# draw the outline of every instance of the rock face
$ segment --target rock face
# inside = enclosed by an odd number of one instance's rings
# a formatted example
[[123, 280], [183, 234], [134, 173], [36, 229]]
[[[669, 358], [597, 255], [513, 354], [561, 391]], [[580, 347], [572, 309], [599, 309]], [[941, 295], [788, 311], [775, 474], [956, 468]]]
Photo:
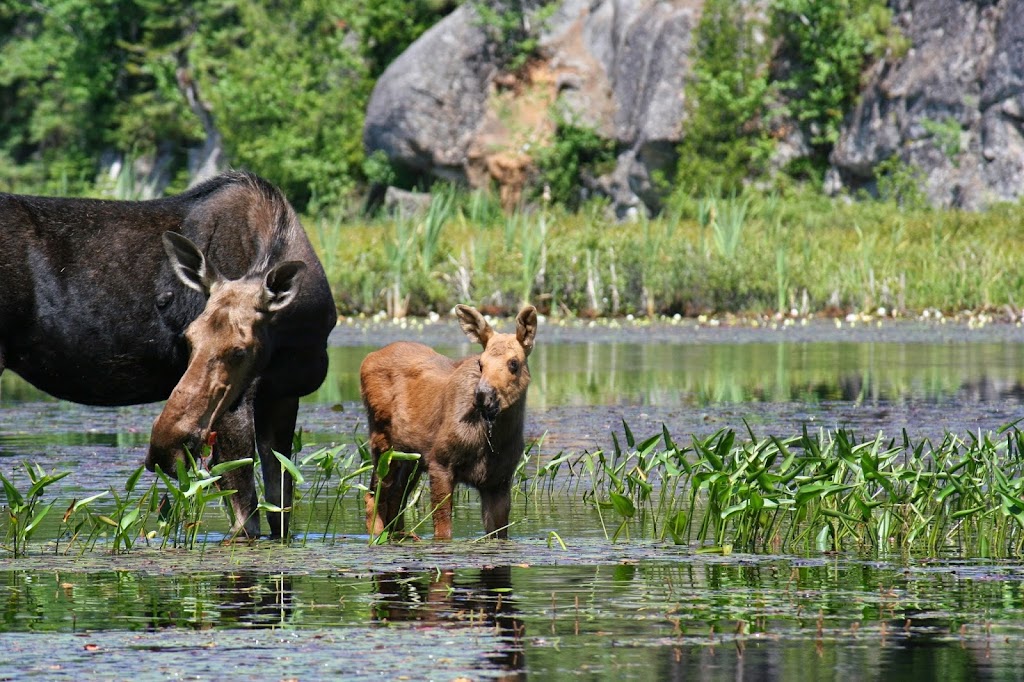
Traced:
[[[368, 154], [382, 149], [393, 162], [422, 174], [480, 186], [496, 183], [507, 206], [517, 203], [532, 171], [532, 153], [552, 140], [558, 110], [571, 122], [591, 128], [616, 143], [618, 159], [611, 173], [584, 181], [587, 190], [607, 195], [620, 216], [644, 209], [657, 210], [662, 194], [654, 180], [659, 174], [670, 183], [676, 162], [675, 146], [684, 134], [684, 86], [691, 70], [691, 49], [704, 0], [564, 0], [541, 34], [541, 61], [530, 65], [522, 79], [510, 78], [496, 66], [484, 27], [469, 1], [427, 32], [390, 66], [378, 81], [368, 108], [364, 138]], [[912, 46], [907, 55], [873, 65], [858, 105], [849, 115], [832, 157], [827, 187], [874, 190], [876, 165], [893, 157], [920, 170], [925, 192], [932, 205], [976, 208], [1024, 196], [1024, 0], [891, 0], [895, 21]]]
[[689, 72], [688, 56], [702, 1], [657, 2], [650, 0], [566, 0], [547, 24], [542, 36], [542, 62], [530, 65], [523, 80], [510, 82], [492, 61], [486, 32], [470, 2], [463, 5], [420, 37], [379, 78], [368, 107], [364, 136], [367, 154], [382, 149], [394, 163], [420, 173], [479, 186], [495, 181], [501, 188], [504, 203], [516, 203], [529, 176], [532, 151], [549, 141], [556, 125], [555, 102], [567, 120], [593, 129], [616, 142], [619, 155], [614, 171], [594, 181], [592, 189], [609, 195], [620, 215], [644, 205], [656, 207], [659, 196], [651, 177], [658, 171], [670, 176], [675, 164], [674, 147], [682, 134], [684, 80]]
[[976, 209], [1000, 200], [1017, 200], [1024, 192], [1024, 3], [1014, 0], [898, 0], [894, 6], [896, 20], [913, 48], [897, 62], [878, 64], [832, 155], [832, 184], [872, 189], [874, 165], [894, 155], [923, 171], [924, 189], [931, 204]]

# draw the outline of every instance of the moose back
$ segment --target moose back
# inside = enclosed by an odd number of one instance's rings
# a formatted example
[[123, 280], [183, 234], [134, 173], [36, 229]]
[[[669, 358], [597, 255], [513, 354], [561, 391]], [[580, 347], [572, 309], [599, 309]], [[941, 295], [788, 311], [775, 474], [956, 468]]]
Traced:
[[[528, 305], [517, 314], [515, 334], [497, 334], [479, 312], [470, 306], [458, 305], [455, 311], [464, 334], [484, 348], [482, 353], [454, 361], [419, 343], [395, 342], [366, 356], [360, 368], [361, 392], [368, 416], [369, 440], [375, 470], [366, 499], [367, 527], [371, 535], [404, 532], [404, 511], [409, 494], [425, 468], [429, 477], [435, 539], [451, 539], [452, 495], [456, 483], [470, 484], [480, 492], [484, 532], [503, 538], [507, 537], [512, 476], [523, 455], [526, 395], [530, 377], [527, 359], [533, 348], [537, 325], [536, 309]], [[420, 461], [392, 460], [386, 476], [378, 481], [376, 464], [387, 450], [421, 454]]]
[[[172, 473], [187, 449], [197, 456], [203, 444], [216, 438], [215, 461], [260, 456], [268, 501], [282, 509], [290, 506], [292, 481], [272, 451], [290, 455], [299, 397], [320, 387], [327, 370], [326, 338], [337, 320], [332, 296], [323, 270], [293, 209], [277, 188], [249, 173], [228, 172], [174, 197], [138, 202], [56, 198], [0, 194], [0, 372], [10, 368], [38, 388], [58, 398], [90, 405], [127, 405], [168, 399], [153, 427], [146, 464]], [[224, 486], [238, 490], [231, 498], [237, 531], [253, 537], [259, 534], [256, 487], [251, 467], [228, 472]], [[288, 535], [287, 513], [268, 513], [272, 537]]]

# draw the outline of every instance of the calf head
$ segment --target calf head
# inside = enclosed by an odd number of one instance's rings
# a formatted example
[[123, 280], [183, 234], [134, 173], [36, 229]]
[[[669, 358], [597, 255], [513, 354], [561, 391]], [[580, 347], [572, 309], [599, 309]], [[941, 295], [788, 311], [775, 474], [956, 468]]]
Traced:
[[503, 334], [495, 332], [481, 314], [474, 308], [458, 304], [456, 312], [461, 328], [470, 340], [480, 343], [483, 349], [478, 361], [480, 377], [475, 388], [475, 399], [477, 408], [486, 421], [493, 422], [501, 412], [519, 401], [524, 397], [530, 382], [527, 359], [533, 348], [537, 325], [536, 309], [532, 306], [523, 307], [516, 319], [517, 328], [515, 334]]
[[297, 261], [282, 262], [260, 277], [248, 276], [233, 280], [222, 277], [193, 243], [177, 233], [169, 232], [163, 236], [164, 247], [175, 274], [185, 285], [204, 294], [207, 299], [204, 310], [186, 329], [185, 336], [190, 346], [190, 362], [153, 426], [146, 465], [151, 472], [157, 466], [168, 472], [174, 471], [176, 461], [183, 459], [185, 448], [198, 457], [199, 448], [209, 440], [212, 427], [224, 412], [239, 400], [247, 388], [267, 363], [269, 331], [274, 315], [291, 304], [298, 292], [304, 263]]

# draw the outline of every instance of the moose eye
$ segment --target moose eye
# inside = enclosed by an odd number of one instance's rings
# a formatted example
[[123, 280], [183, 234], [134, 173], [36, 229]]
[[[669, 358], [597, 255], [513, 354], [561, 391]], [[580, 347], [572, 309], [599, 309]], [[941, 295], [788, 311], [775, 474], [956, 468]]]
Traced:
[[520, 362], [516, 359], [511, 359], [508, 361], [508, 365], [509, 371], [513, 374], [518, 374], [520, 367]]
[[235, 347], [229, 352], [228, 357], [228, 361], [234, 364], [242, 363], [245, 359], [247, 354], [245, 348], [241, 347]]

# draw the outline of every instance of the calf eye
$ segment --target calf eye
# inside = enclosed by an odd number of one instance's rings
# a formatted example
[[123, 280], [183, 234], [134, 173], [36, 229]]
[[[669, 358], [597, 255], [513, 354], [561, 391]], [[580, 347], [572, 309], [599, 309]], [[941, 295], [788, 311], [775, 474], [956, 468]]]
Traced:
[[508, 362], [508, 368], [512, 374], [518, 374], [520, 367], [520, 362], [516, 359], [510, 359]]
[[478, 370], [482, 372], [483, 368], [482, 360], [478, 360], [477, 364], [478, 366]]
[[237, 364], [243, 362], [246, 358], [247, 354], [246, 349], [242, 347], [237, 347], [232, 349], [229, 353], [229, 362]]

